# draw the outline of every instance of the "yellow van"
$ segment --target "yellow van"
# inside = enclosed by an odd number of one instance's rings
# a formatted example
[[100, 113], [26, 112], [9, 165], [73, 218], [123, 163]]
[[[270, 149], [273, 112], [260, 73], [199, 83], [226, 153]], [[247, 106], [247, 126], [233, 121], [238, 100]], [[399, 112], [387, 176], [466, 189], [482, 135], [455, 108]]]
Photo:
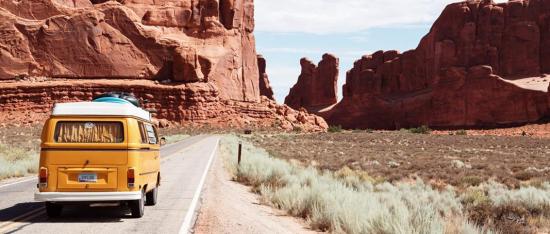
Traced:
[[45, 202], [46, 209], [48, 216], [55, 217], [60, 216], [64, 205], [71, 204], [101, 204], [110, 203], [119, 204], [130, 208], [132, 217], [138, 218], [144, 216], [144, 205], [156, 205], [161, 176], [160, 169], [160, 140], [156, 129], [152, 122], [150, 113], [130, 103], [121, 99], [114, 102], [88, 102], [56, 104], [49, 119], [43, 128], [39, 170], [39, 191], [35, 195], [35, 200]]

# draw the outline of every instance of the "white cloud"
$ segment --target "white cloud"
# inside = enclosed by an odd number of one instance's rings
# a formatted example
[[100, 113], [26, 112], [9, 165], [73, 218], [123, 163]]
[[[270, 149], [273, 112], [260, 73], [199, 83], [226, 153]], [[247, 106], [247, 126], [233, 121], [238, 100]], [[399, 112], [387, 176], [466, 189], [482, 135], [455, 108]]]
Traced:
[[[431, 24], [444, 8], [448, 4], [457, 1], [449, 0], [259, 0], [255, 1], [256, 11], [255, 15], [257, 24], [257, 30], [267, 32], [300, 32], [321, 34], [351, 32], [363, 31], [375, 27], [385, 27], [397, 25], [409, 25], [430, 23]], [[494, 2], [504, 2], [508, 0], [498, 0]]]

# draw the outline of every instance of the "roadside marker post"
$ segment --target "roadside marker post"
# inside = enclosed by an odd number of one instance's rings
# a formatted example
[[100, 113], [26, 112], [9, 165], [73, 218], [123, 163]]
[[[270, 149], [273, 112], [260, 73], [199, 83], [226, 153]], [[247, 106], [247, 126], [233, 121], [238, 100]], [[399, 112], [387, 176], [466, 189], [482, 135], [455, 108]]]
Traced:
[[238, 151], [238, 165], [242, 164], [241, 163], [242, 149], [242, 142], [239, 142]]

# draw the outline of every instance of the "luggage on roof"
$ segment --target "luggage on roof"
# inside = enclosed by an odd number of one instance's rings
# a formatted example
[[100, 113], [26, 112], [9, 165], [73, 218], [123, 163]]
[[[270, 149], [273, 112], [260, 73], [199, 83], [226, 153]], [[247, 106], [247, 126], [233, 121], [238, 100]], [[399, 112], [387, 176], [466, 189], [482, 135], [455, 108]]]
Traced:
[[99, 95], [93, 98], [93, 102], [98, 102], [119, 103], [124, 103], [126, 102], [131, 104], [137, 107], [141, 107], [141, 103], [139, 101], [133, 94], [124, 92], [110, 92]]

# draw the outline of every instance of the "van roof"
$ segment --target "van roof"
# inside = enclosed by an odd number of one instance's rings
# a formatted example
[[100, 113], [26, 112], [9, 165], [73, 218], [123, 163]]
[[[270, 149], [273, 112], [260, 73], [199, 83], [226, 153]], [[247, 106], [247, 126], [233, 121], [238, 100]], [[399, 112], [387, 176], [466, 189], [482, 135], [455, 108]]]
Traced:
[[126, 116], [140, 118], [151, 122], [151, 116], [149, 112], [135, 106], [129, 103], [120, 103], [98, 102], [77, 102], [75, 103], [65, 103], [55, 104], [52, 112], [52, 116]]

